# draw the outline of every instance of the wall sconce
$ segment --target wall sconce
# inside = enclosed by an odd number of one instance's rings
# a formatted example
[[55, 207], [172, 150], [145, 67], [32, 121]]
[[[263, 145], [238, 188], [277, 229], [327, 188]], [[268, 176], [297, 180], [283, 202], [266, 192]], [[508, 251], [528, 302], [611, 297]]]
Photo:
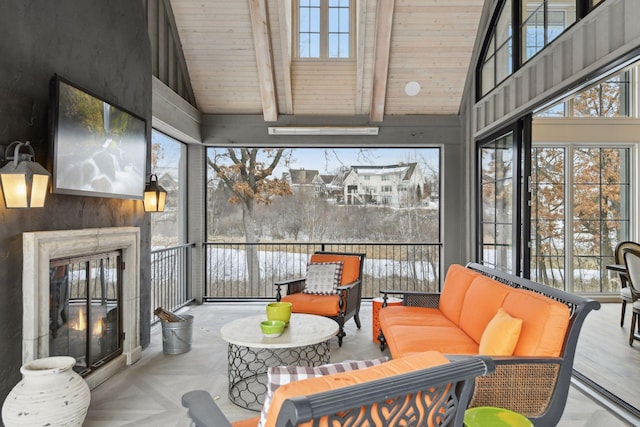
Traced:
[[[14, 141], [7, 146], [5, 152], [4, 160], [8, 161], [0, 170], [0, 179], [6, 207], [9, 208], [30, 208], [43, 207], [47, 191], [48, 191], [50, 174], [44, 167], [34, 161], [35, 155], [34, 151], [29, 142]], [[26, 149], [29, 153], [19, 153], [22, 148]], [[9, 154], [13, 151], [13, 155]]]
[[165, 208], [166, 197], [167, 193], [165, 189], [158, 184], [157, 175], [151, 174], [147, 183], [146, 183], [144, 195], [144, 208], [146, 212], [163, 212]]

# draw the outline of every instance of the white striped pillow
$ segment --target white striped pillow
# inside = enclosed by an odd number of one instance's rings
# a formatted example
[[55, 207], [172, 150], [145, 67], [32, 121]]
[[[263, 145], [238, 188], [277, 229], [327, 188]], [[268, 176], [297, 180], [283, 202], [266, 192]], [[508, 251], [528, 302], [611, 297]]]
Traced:
[[307, 272], [305, 282], [305, 288], [303, 292], [308, 294], [327, 295], [334, 295], [338, 294], [337, 288], [340, 284], [343, 265], [343, 261], [338, 261], [334, 262], [330, 262], [312, 263], [307, 266]]
[[267, 386], [267, 393], [258, 425], [258, 427], [262, 427], [266, 424], [266, 419], [271, 400], [277, 388], [285, 384], [295, 381], [343, 372], [346, 372], [376, 366], [388, 361], [388, 357], [381, 357], [376, 359], [347, 361], [337, 363], [327, 364], [315, 367], [291, 366], [278, 366], [269, 368], [267, 374], [268, 383]]

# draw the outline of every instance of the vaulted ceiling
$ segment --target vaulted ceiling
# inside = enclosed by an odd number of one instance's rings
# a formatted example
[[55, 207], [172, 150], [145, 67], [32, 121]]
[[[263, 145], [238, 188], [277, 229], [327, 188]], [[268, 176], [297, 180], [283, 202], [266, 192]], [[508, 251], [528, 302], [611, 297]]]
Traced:
[[[367, 115], [372, 122], [382, 122], [385, 115], [458, 114], [484, 0], [356, 0], [356, 49], [354, 61], [301, 61], [292, 59], [292, 0], [170, 0], [198, 108], [204, 114], [263, 114], [265, 121], [275, 121], [279, 115]], [[411, 96], [411, 88], [420, 92]]]

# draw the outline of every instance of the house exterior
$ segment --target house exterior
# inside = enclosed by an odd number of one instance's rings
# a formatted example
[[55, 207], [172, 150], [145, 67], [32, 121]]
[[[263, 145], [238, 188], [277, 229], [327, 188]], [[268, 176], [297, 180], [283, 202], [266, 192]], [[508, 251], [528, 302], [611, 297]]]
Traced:
[[307, 191], [315, 191], [315, 186], [314, 179], [319, 175], [318, 170], [304, 169], [289, 169], [289, 171], [284, 173], [283, 179], [287, 181], [293, 192], [296, 193]]
[[313, 179], [315, 192], [317, 196], [332, 199], [336, 199], [342, 195], [343, 189], [342, 185], [343, 179], [343, 175], [319, 174]]
[[372, 204], [398, 207], [414, 205], [422, 200], [425, 192], [425, 179], [417, 163], [399, 163], [399, 164], [379, 166], [352, 166], [343, 183], [343, 192], [345, 204], [353, 205], [362, 204]]
[[291, 169], [282, 176], [289, 184], [294, 192], [313, 191], [315, 196], [350, 205], [381, 205], [397, 207], [408, 206], [414, 206], [422, 201], [429, 193], [425, 178], [416, 163], [401, 163], [389, 165], [353, 166], [349, 169], [336, 175], [326, 174], [319, 174], [317, 170], [297, 169]]

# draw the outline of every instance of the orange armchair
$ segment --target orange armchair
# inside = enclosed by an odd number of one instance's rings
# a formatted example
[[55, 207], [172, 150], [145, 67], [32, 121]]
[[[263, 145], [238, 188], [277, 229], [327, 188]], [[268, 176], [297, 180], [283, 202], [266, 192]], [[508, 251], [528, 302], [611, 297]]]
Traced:
[[[359, 317], [362, 289], [362, 274], [365, 254], [318, 251], [311, 256], [309, 264], [339, 263], [341, 267], [341, 273], [338, 280], [338, 285], [333, 288], [334, 294], [327, 294], [309, 293], [309, 289], [305, 290], [307, 283], [307, 278], [301, 278], [276, 282], [276, 301], [292, 302], [292, 312], [297, 313], [302, 313], [319, 315], [331, 318], [339, 324], [338, 340], [340, 347], [345, 336], [344, 327], [345, 322], [353, 317], [358, 329], [362, 328]], [[282, 287], [286, 287], [285, 295], [282, 295]]]

